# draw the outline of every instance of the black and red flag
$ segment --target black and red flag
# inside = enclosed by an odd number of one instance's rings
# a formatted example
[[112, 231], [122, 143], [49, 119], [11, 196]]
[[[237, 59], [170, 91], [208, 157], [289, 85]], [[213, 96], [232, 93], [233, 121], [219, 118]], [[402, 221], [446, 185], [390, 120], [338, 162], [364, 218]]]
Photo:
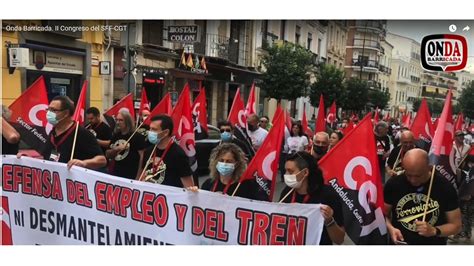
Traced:
[[192, 109], [192, 115], [194, 127], [195, 139], [197, 140], [202, 139], [206, 139], [208, 135], [207, 114], [207, 106], [205, 89], [206, 88], [202, 87], [199, 93], [194, 102]]
[[454, 124], [452, 114], [452, 92], [450, 88], [447, 94], [443, 109], [434, 135], [429, 154], [430, 160], [430, 165], [435, 165], [435, 171], [441, 176], [443, 176], [457, 189], [454, 159], [453, 145], [454, 131]]
[[425, 99], [422, 99], [420, 106], [411, 126], [410, 130], [413, 132], [416, 142], [417, 146], [427, 151], [429, 151], [433, 137], [434, 131], [434, 127], [431, 120], [431, 116]]
[[324, 179], [326, 184], [333, 188], [340, 198], [343, 206], [344, 222], [344, 226], [347, 234], [355, 244], [387, 244], [387, 230], [383, 211], [384, 205], [382, 181], [380, 175], [378, 159], [376, 151], [375, 137], [373, 131], [373, 126], [371, 121], [372, 113], [369, 113], [358, 125], [355, 129], [351, 130], [344, 138], [319, 161], [319, 166], [322, 170]]
[[53, 126], [46, 120], [46, 110], [48, 107], [48, 100], [45, 82], [43, 76], [40, 76], [37, 80], [12, 103], [9, 107], [11, 114], [9, 121], [12, 125], [19, 133], [24, 142], [33, 149], [41, 153], [45, 147], [47, 141], [47, 137]]
[[263, 143], [256, 153], [254, 157], [250, 162], [246, 170], [242, 175], [239, 181], [239, 183], [247, 180], [254, 179], [259, 186], [259, 191], [263, 191], [268, 197], [269, 201], [272, 201], [276, 183], [276, 177], [278, 170], [278, 164], [280, 157], [285, 125], [285, 115], [283, 111], [278, 111], [276, 120], [274, 118], [274, 123]]

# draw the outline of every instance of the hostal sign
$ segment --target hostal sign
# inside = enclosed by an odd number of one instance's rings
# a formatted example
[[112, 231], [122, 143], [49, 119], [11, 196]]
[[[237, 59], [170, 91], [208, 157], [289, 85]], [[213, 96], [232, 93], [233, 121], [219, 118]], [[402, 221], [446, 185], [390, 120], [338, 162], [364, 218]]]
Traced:
[[174, 42], [185, 43], [189, 43], [198, 42], [198, 26], [196, 25], [188, 25], [184, 26], [169, 26], [168, 29], [168, 41]]

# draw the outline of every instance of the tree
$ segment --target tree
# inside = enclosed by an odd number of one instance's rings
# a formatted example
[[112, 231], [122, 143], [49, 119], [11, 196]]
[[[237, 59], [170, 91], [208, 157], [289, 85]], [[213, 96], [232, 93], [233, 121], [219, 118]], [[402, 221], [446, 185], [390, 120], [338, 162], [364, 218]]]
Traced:
[[369, 87], [366, 80], [360, 80], [356, 78], [351, 78], [345, 81], [345, 86], [344, 101], [340, 104], [342, 104], [343, 109], [359, 112], [363, 110], [365, 106], [368, 101], [368, 93]]
[[316, 74], [316, 82], [311, 85], [311, 90], [310, 99], [312, 106], [318, 106], [319, 102], [319, 98], [321, 94], [323, 94], [325, 106], [329, 107], [335, 100], [337, 105], [338, 105], [344, 101], [344, 72], [338, 69], [332, 65], [323, 65], [320, 69], [319, 73]]
[[413, 101], [412, 106], [412, 110], [410, 111], [414, 112], [418, 112], [419, 109], [421, 104], [421, 99], [419, 98], [415, 98]]
[[282, 43], [284, 44], [271, 46], [265, 49], [267, 52], [263, 57], [262, 63], [266, 71], [262, 76], [262, 81], [261, 88], [265, 91], [267, 96], [278, 100], [285, 99], [293, 100], [304, 95], [310, 84], [310, 75], [313, 68], [312, 53], [300, 46], [290, 43]]
[[470, 82], [470, 84], [463, 90], [461, 94], [458, 98], [458, 102], [461, 109], [461, 110], [465, 116], [471, 118], [469, 119], [474, 119], [474, 82]]
[[368, 95], [369, 101], [372, 105], [373, 107], [377, 107], [381, 109], [385, 109], [390, 99], [390, 94], [389, 92], [385, 92], [378, 90], [369, 90]]
[[[428, 107], [431, 115], [435, 117], [440, 115], [443, 109], [444, 105], [444, 101], [435, 99], [425, 98]], [[421, 104], [421, 98], [417, 98], [413, 100], [412, 112], [418, 112], [419, 108]], [[453, 112], [454, 114], [455, 107], [454, 105], [453, 108]]]

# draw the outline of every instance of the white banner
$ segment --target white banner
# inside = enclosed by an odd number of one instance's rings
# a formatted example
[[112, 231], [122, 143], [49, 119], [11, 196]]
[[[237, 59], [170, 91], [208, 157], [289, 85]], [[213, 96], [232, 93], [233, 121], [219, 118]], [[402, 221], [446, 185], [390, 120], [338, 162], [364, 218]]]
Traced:
[[2, 156], [2, 227], [4, 244], [10, 241], [14, 244], [79, 245], [91, 244], [96, 245], [190, 245], [206, 244], [219, 245], [223, 244], [238, 245], [293, 245], [318, 244], [323, 227], [323, 219], [318, 204], [284, 204], [255, 201], [204, 191], [192, 192], [173, 187], [128, 180], [75, 166], [69, 171], [64, 164], [24, 157], [18, 160], [15, 156]]

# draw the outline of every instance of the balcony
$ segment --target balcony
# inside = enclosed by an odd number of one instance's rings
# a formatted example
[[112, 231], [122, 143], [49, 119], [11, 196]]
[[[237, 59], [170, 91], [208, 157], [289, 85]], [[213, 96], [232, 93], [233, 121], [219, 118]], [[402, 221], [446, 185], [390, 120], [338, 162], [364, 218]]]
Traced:
[[447, 92], [447, 90], [440, 90], [436, 89], [435, 91], [428, 89], [427, 89], [425, 85], [423, 85], [422, 90], [421, 96], [423, 97], [437, 99], [445, 99]]
[[448, 89], [451, 87], [447, 84], [441, 83], [438, 82], [438, 83], [430, 81], [426, 82], [426, 85], [434, 86], [435, 87]]
[[370, 49], [370, 48], [380, 50], [381, 48], [380, 42], [375, 40], [361, 39], [355, 38], [353, 41], [353, 46], [355, 47], [359, 47], [363, 48]]
[[246, 47], [248, 42], [247, 37], [243, 40], [231, 39], [228, 37], [215, 34], [205, 34], [205, 40], [194, 44], [194, 51], [197, 53], [206, 55], [212, 57], [222, 58], [236, 64], [247, 66], [247, 56], [248, 52]]
[[381, 88], [381, 83], [377, 81], [373, 80], [368, 80], [367, 83], [369, 87], [369, 88], [373, 89], [377, 89], [380, 90]]
[[412, 75], [410, 77], [412, 82], [415, 83], [419, 83], [420, 81], [420, 77], [419, 77]]
[[413, 59], [420, 60], [421, 57], [420, 54], [412, 52], [411, 54], [411, 58]]
[[458, 80], [458, 76], [457, 78], [455, 75], [447, 73], [438, 73], [439, 75], [445, 78], [454, 80]]
[[377, 72], [379, 68], [379, 64], [378, 61], [374, 60], [365, 60], [353, 59], [352, 62], [352, 66], [357, 68], [354, 69], [356, 70], [360, 70], [361, 67], [362, 69], [362, 71], [373, 72]]
[[356, 27], [367, 28], [375, 29], [379, 31], [383, 31], [385, 30], [384, 23], [381, 22], [383, 21], [377, 20], [365, 20], [367, 21], [361, 20], [357, 20], [355, 24]]
[[391, 68], [381, 65], [380, 64], [379, 69], [380, 71], [385, 73], [389, 75], [390, 75], [392, 71]]

